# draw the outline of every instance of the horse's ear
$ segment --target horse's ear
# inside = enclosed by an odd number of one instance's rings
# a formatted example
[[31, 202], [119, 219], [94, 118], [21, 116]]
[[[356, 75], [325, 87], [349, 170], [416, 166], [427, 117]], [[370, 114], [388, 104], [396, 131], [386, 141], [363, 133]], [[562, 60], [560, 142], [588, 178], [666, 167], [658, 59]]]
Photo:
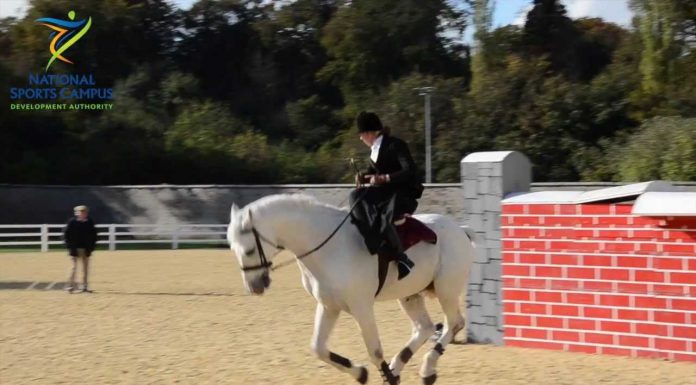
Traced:
[[245, 210], [242, 217], [241, 224], [240, 228], [244, 230], [251, 230], [252, 225], [251, 224], [251, 212], [249, 209]]
[[234, 219], [236, 216], [239, 208], [238, 207], [235, 202], [232, 206], [231, 208], [230, 215], [230, 221], [234, 220]]

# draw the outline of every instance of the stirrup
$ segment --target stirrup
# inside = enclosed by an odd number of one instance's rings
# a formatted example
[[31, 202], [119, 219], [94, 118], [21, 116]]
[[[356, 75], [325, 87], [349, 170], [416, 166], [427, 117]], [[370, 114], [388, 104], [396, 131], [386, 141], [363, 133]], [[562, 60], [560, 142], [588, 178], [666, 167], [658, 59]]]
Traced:
[[411, 267], [404, 261], [397, 261], [398, 276], [398, 280], [400, 280], [404, 278], [409, 275], [411, 271]]
[[414, 262], [409, 259], [407, 255], [403, 254], [396, 260], [398, 271], [399, 272], [398, 276], [398, 280], [400, 280], [407, 276], [411, 272], [415, 265]]

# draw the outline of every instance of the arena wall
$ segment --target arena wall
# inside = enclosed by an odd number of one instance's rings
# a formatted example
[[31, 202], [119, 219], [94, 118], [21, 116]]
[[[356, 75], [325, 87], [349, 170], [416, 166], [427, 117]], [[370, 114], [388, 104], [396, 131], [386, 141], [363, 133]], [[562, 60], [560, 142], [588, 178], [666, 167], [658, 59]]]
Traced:
[[[137, 224], [221, 224], [229, 222], [229, 209], [234, 202], [241, 207], [266, 195], [285, 193], [305, 193], [316, 197], [322, 201], [341, 206], [347, 205], [347, 198], [353, 186], [345, 184], [341, 185], [190, 185], [82, 186], [18, 185], [0, 185], [0, 224], [25, 224], [64, 223], [72, 214], [72, 208], [80, 203], [90, 207], [92, 215], [98, 223]], [[451, 215], [460, 221], [464, 218], [461, 184], [428, 184], [417, 211]]]
[[[461, 161], [461, 184], [427, 184], [417, 212], [447, 214], [476, 231], [476, 259], [471, 274], [466, 306], [470, 341], [500, 344], [506, 343], [608, 353], [614, 352], [681, 359], [690, 356], [695, 347], [692, 324], [696, 324], [694, 297], [694, 250], [689, 253], [679, 249], [695, 239], [680, 238], [670, 241], [676, 230], [693, 235], [694, 227], [672, 229], [659, 225], [649, 229], [635, 228], [626, 223], [625, 233], [616, 233], [616, 223], [597, 228], [577, 229], [575, 223], [557, 227], [542, 223], [543, 234], [535, 232], [532, 224], [521, 225], [524, 229], [501, 227], [501, 207], [510, 205], [511, 210], [552, 210], [527, 202], [521, 209], [509, 200], [530, 193], [545, 194], [550, 190], [571, 196], [583, 192], [590, 195], [620, 186], [616, 183], [599, 182], [565, 183], [531, 183], [531, 164], [523, 154], [507, 151], [470, 154]], [[225, 224], [229, 219], [229, 208], [232, 203], [243, 206], [263, 196], [282, 193], [307, 193], [327, 203], [345, 206], [352, 185], [171, 185], [135, 186], [78, 186], [10, 185], [0, 185], [0, 224], [26, 224], [63, 223], [72, 213], [72, 206], [85, 204], [91, 207], [93, 216], [98, 223], [137, 224]], [[582, 213], [599, 206], [565, 202], [564, 209], [609, 221], [616, 216], [638, 217], [624, 213], [629, 204], [615, 204], [609, 213]], [[636, 250], [623, 251], [627, 244], [638, 244], [645, 248], [659, 240], [664, 244], [673, 243], [684, 255], [669, 256], [669, 246], [658, 251]], [[533, 282], [555, 285], [562, 281], [576, 282], [576, 288], [515, 287]], [[585, 309], [607, 309], [609, 305], [612, 318], [593, 317], [587, 323]], [[563, 302], [571, 301], [570, 305], [547, 302], [537, 303], [537, 292], [547, 293]], [[670, 191], [696, 191], [696, 182], [670, 184]], [[559, 255], [575, 255], [577, 265], [555, 265]], [[546, 218], [547, 213], [523, 214], [506, 212], [504, 222], [510, 216]], [[681, 294], [654, 292], [665, 287], [679, 287], [688, 287]], [[515, 250], [515, 242], [534, 242], [534, 250]], [[617, 283], [604, 291], [586, 292], [593, 285], [606, 285], [606, 281]], [[628, 307], [608, 304], [614, 296], [629, 300]], [[647, 285], [646, 292], [622, 292], [632, 285]], [[575, 309], [577, 316], [546, 313], [560, 309]], [[548, 319], [561, 320], [561, 330], [543, 325]], [[659, 296], [654, 302], [666, 307], [641, 307], [652, 296]], [[611, 331], [611, 344], [590, 342], [596, 333], [607, 342]], [[509, 264], [528, 275], [521, 276], [509, 275]], [[537, 263], [520, 263], [528, 255], [537, 255]], [[677, 312], [676, 320], [660, 323], [659, 319]], [[554, 249], [543, 251], [537, 247], [567, 247], [565, 254]], [[647, 337], [648, 346], [621, 347], [623, 343], [644, 343]], [[658, 324], [654, 334], [645, 334], [647, 324]], [[507, 289], [513, 294], [504, 305], [502, 295]], [[527, 293], [528, 299], [515, 300], [514, 293]], [[663, 283], [631, 280], [665, 278]], [[628, 275], [626, 280], [607, 278], [613, 274]], [[640, 240], [648, 229], [656, 237]], [[644, 316], [646, 311], [649, 320], [617, 318]], [[670, 216], [659, 219], [641, 219], [636, 221], [668, 221]], [[548, 274], [574, 274], [567, 277], [544, 277]], [[628, 328], [628, 332], [608, 329], [612, 326]], [[579, 298], [593, 302], [587, 304], [573, 303]], [[579, 324], [592, 325], [593, 329], [578, 329]], [[531, 305], [535, 309], [544, 313], [526, 313]], [[504, 307], [512, 312], [503, 320]], [[646, 266], [622, 265], [632, 261]], [[573, 237], [598, 237], [596, 241]], [[577, 276], [582, 271], [595, 278]], [[604, 260], [607, 266], [590, 264]], [[682, 261], [682, 269], [675, 269], [677, 261]], [[578, 341], [561, 340], [576, 336]], [[552, 209], [560, 208], [561, 203], [554, 203]], [[562, 237], [550, 243], [552, 239], [552, 235]], [[529, 333], [545, 338], [531, 338]], [[503, 281], [502, 269], [508, 274]], [[559, 230], [567, 233], [553, 235]], [[685, 277], [690, 283], [681, 282]]]
[[[233, 202], [241, 207], [268, 194], [289, 193], [304, 193], [312, 195], [325, 202], [337, 205], [345, 205], [349, 193], [353, 186], [348, 184], [325, 185], [159, 185], [95, 186], [26, 185], [0, 184], [0, 224], [25, 224], [62, 223], [72, 215], [72, 207], [79, 204], [87, 204], [92, 210], [92, 214], [98, 223], [140, 224], [223, 224], [229, 220], [229, 208]], [[460, 184], [427, 184], [417, 212], [449, 214], [462, 223], [468, 222], [464, 196], [464, 175]], [[530, 190], [593, 190], [618, 185], [614, 183], [584, 183], [532, 183]], [[696, 183], [682, 184], [680, 188], [696, 191]]]
[[[551, 203], [550, 195], [535, 199], [533, 193], [504, 200], [502, 206], [502, 265], [504, 324], [504, 341], [505, 345], [584, 352], [696, 361], [696, 193], [662, 193], [653, 199], [656, 209], [644, 214], [636, 213], [635, 197], [615, 198], [631, 200], [624, 203], [573, 203], [580, 195], [556, 194], [557, 203]], [[676, 204], [668, 212], [661, 209], [671, 201]]]

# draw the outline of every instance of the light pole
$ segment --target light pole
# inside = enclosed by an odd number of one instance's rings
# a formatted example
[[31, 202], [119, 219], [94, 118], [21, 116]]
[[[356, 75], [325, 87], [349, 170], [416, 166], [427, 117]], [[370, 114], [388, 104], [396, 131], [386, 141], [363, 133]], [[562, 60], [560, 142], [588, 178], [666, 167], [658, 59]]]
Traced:
[[431, 93], [436, 89], [433, 87], [419, 87], [414, 89], [418, 91], [420, 96], [424, 96], [425, 131], [425, 182], [428, 183], [432, 183], [431, 168], [431, 121], [430, 117], [431, 113], [430, 102]]

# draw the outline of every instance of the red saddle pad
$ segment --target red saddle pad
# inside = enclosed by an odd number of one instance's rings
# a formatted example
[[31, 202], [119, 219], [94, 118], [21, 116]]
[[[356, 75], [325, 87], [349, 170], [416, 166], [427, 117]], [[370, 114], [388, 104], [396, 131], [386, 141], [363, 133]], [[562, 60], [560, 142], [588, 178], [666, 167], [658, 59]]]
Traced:
[[[396, 226], [397, 231], [405, 251], [407, 250], [412, 246], [422, 241], [433, 244], [437, 243], [437, 235], [423, 223], [412, 217], [405, 217], [405, 222], [401, 225]], [[376, 297], [383, 287], [387, 274], [389, 266], [389, 262], [394, 258], [390, 256], [382, 253], [378, 253], [378, 288], [375, 295]]]
[[418, 220], [412, 217], [407, 216], [404, 223], [402, 225], [396, 226], [397, 231], [400, 237], [404, 250], [408, 250], [412, 246], [422, 241], [433, 244], [437, 243], [437, 236], [434, 231]]

